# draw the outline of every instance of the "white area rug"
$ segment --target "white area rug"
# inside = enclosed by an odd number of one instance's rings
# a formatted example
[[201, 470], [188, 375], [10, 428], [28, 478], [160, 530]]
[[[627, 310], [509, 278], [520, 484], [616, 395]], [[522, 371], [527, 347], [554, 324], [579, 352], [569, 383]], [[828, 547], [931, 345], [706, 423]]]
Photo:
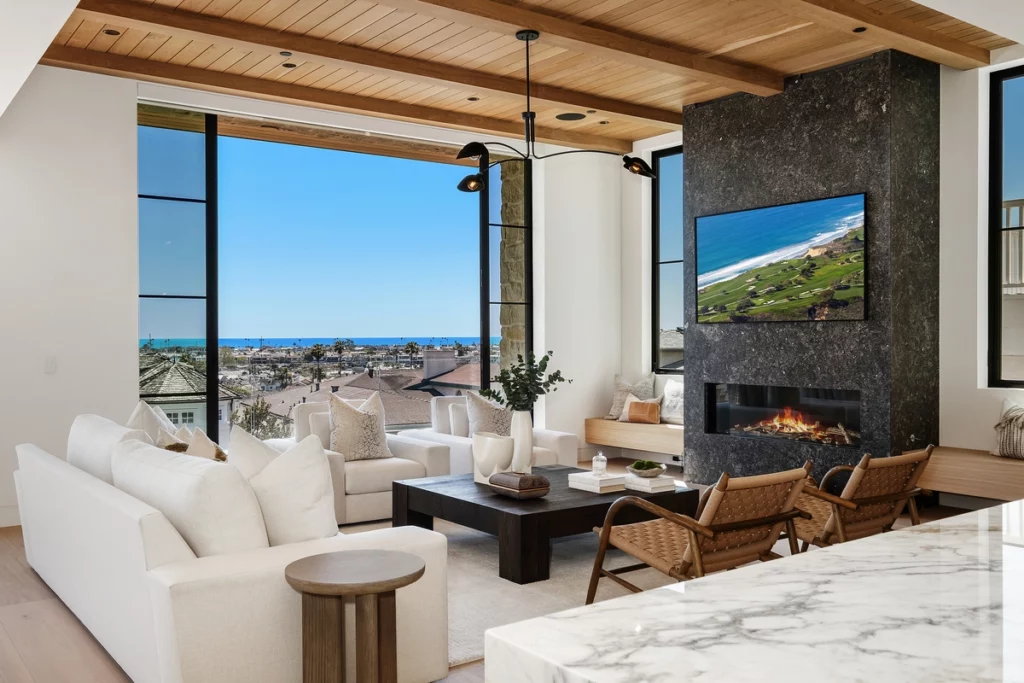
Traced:
[[[435, 520], [435, 530], [446, 535], [448, 543], [449, 660], [451, 666], [482, 659], [484, 655], [484, 633], [487, 629], [584, 605], [590, 575], [598, 543], [596, 534], [583, 534], [553, 541], [550, 580], [524, 585], [516, 584], [498, 577], [498, 545], [496, 537], [440, 520]], [[628, 579], [644, 589], [673, 583], [671, 579], [651, 568], [629, 573]], [[610, 580], [604, 578], [599, 584], [597, 601], [623, 596], [629, 593]], [[390, 526], [390, 521], [342, 527], [342, 533], [355, 533]], [[612, 549], [606, 559], [605, 567], [622, 566], [636, 562]]]

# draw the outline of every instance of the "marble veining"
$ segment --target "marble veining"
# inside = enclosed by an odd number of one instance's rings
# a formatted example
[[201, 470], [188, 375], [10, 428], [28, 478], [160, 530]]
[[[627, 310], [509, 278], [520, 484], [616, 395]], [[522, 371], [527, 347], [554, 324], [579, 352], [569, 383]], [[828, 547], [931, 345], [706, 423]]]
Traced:
[[1024, 682], [1024, 500], [833, 547], [744, 568], [490, 630], [486, 635], [486, 681], [490, 683], [635, 683], [768, 681], [919, 681]]

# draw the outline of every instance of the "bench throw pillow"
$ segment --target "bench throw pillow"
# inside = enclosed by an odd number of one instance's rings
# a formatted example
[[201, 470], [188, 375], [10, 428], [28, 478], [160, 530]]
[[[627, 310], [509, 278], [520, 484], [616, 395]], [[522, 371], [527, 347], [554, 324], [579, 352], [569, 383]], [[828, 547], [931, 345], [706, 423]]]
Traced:
[[274, 546], [336, 536], [338, 532], [334, 506], [334, 491], [328, 458], [318, 437], [311, 434], [282, 454], [237, 426], [231, 429], [229, 462], [239, 470], [253, 488], [263, 515], [270, 545]]
[[619, 421], [626, 422], [632, 422], [654, 424], [660, 423], [660, 408], [663, 397], [641, 400], [630, 393], [627, 397], [622, 413], [619, 418]]
[[661, 422], [680, 425], [684, 424], [683, 407], [683, 402], [684, 382], [673, 379], [671, 379], [666, 382], [663, 394], [663, 400], [661, 410]]
[[330, 397], [330, 419], [331, 427], [330, 450], [341, 453], [346, 461], [373, 459], [393, 457], [387, 445], [385, 429], [385, 411], [379, 392], [374, 392], [360, 407], [354, 407], [332, 393]]
[[648, 375], [634, 384], [625, 383], [619, 375], [615, 375], [615, 387], [612, 405], [605, 419], [612, 420], [619, 420], [622, 415], [627, 397], [631, 394], [640, 400], [647, 400], [654, 397], [655, 378], [653, 373]]
[[468, 392], [466, 405], [468, 421], [468, 436], [472, 437], [476, 433], [485, 432], [510, 437], [512, 417], [512, 411], [496, 404], [473, 392]]
[[1024, 459], [1024, 407], [1008, 399], [1004, 400], [1002, 416], [995, 428], [998, 438], [998, 456], [1019, 459]]
[[226, 463], [175, 453], [138, 441], [128, 441], [115, 446], [112, 462], [113, 483], [117, 488], [160, 511], [178, 531], [197, 557], [228, 554], [269, 547], [269, 543], [262, 513], [254, 491], [238, 469]]

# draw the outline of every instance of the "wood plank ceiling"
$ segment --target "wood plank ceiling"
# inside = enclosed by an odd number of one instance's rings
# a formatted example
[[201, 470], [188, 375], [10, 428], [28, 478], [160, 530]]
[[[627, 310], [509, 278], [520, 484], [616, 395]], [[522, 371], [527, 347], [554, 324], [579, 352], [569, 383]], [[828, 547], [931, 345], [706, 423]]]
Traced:
[[[219, 0], [83, 0], [45, 55], [43, 63], [229, 93], [517, 137], [521, 135], [525, 71], [523, 44], [514, 37], [516, 28], [536, 28], [543, 33], [531, 52], [538, 140], [625, 152], [633, 141], [679, 128], [682, 106], [745, 91], [766, 97], [782, 90], [783, 77], [837, 65], [892, 47], [958, 68], [971, 68], [988, 63], [989, 51], [1013, 42], [907, 0], [503, 0]], [[586, 114], [579, 122], [556, 119], [561, 113]]]

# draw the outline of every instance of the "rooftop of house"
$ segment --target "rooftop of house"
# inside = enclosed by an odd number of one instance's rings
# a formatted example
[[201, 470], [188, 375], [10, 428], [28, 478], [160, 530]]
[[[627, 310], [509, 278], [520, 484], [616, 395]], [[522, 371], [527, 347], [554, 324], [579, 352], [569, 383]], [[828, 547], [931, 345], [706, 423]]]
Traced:
[[[141, 398], [149, 400], [158, 399], [161, 404], [172, 403], [189, 403], [206, 401], [206, 376], [193, 366], [177, 357], [166, 357], [155, 354], [142, 354], [140, 360], [139, 393]], [[219, 384], [218, 388], [219, 400], [239, 400], [244, 395], [228, 387]]]
[[[423, 387], [433, 386], [466, 389], [479, 388], [481, 379], [480, 372], [481, 363], [466, 363], [448, 372], [423, 382]], [[490, 376], [494, 378], [500, 371], [499, 365], [491, 363], [490, 368]]]

